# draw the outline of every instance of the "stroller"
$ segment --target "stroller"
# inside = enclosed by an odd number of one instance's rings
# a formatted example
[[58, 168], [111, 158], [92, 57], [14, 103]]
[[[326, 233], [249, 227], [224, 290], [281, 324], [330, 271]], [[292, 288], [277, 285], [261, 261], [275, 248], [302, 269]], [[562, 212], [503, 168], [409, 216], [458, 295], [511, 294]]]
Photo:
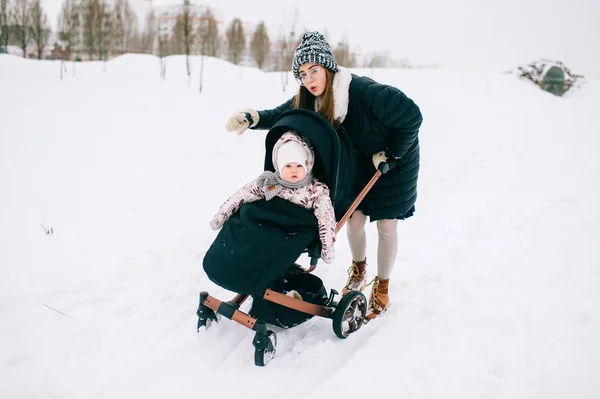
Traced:
[[[267, 329], [267, 325], [289, 328], [300, 324], [315, 316], [333, 319], [333, 332], [342, 340], [357, 331], [363, 324], [367, 309], [367, 300], [360, 291], [351, 291], [336, 302], [337, 291], [333, 288], [328, 295], [321, 279], [310, 272], [316, 268], [321, 251], [318, 225], [314, 212], [275, 196], [269, 201], [262, 200], [245, 204], [225, 223], [204, 257], [203, 267], [211, 282], [237, 294], [231, 301], [223, 302], [205, 292], [200, 293], [197, 330], [216, 320], [216, 313], [254, 330], [255, 364], [264, 367], [275, 355], [277, 340], [275, 332]], [[383, 164], [351, 205], [349, 198], [355, 171], [354, 150], [343, 129], [335, 130], [327, 120], [315, 112], [301, 109], [294, 109], [283, 112], [266, 135], [265, 170], [274, 171], [272, 149], [279, 138], [287, 131], [294, 130], [311, 142], [315, 152], [314, 177], [328, 185], [337, 222], [336, 232], [338, 232], [382, 173], [386, 172], [387, 165]], [[310, 257], [310, 266], [307, 270], [295, 262], [304, 252]], [[248, 314], [239, 310], [241, 304], [251, 295], [252, 305]], [[302, 300], [285, 294], [293, 290], [298, 291]]]

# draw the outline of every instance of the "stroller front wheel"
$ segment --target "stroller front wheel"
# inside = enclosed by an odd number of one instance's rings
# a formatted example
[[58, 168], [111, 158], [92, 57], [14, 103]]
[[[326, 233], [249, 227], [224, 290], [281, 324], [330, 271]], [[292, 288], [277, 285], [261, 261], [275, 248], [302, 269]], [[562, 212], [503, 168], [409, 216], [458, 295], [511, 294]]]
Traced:
[[276, 335], [273, 331], [267, 329], [265, 336], [264, 345], [255, 345], [255, 353], [254, 360], [256, 366], [266, 366], [274, 356], [276, 351], [277, 340]]
[[333, 329], [335, 334], [340, 338], [344, 339], [359, 329], [363, 324], [367, 310], [367, 301], [365, 296], [359, 291], [351, 291], [344, 295], [336, 307], [333, 316]]

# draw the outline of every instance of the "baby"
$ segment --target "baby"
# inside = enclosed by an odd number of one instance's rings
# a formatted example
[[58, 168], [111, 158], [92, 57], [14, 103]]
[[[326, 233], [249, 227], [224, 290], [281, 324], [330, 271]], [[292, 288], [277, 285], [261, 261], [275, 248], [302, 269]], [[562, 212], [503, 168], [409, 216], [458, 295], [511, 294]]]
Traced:
[[276, 172], [265, 171], [255, 180], [245, 185], [230, 197], [221, 207], [210, 223], [212, 229], [217, 230], [239, 209], [242, 204], [256, 201], [264, 198], [268, 201], [277, 196], [310, 210], [314, 211], [319, 227], [319, 235], [322, 246], [321, 258], [327, 263], [331, 263], [334, 258], [334, 248], [336, 223], [334, 210], [330, 198], [330, 192], [328, 187], [313, 177], [312, 170], [314, 163], [314, 153], [310, 144], [294, 132], [285, 132], [274, 146], [272, 154], [273, 164]]

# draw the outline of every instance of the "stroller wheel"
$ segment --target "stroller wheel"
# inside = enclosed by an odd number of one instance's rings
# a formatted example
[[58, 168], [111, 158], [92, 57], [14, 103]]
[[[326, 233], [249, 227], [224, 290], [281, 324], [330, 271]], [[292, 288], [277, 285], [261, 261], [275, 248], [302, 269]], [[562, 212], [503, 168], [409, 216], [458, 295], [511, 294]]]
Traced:
[[203, 326], [207, 329], [210, 325], [212, 321], [217, 321], [217, 316], [213, 310], [204, 305], [204, 302], [208, 296], [208, 292], [201, 292], [200, 295], [199, 306], [196, 313], [198, 317], [197, 329], [198, 333]]
[[255, 348], [255, 353], [254, 360], [256, 366], [266, 366], [274, 356], [276, 351], [276, 347], [277, 341], [276, 334], [270, 330], [266, 330], [266, 339], [265, 344], [263, 349]]
[[362, 326], [367, 310], [367, 301], [365, 296], [359, 291], [350, 291], [341, 299], [336, 308], [333, 315], [333, 329], [335, 334], [340, 338], [344, 339], [357, 330]]

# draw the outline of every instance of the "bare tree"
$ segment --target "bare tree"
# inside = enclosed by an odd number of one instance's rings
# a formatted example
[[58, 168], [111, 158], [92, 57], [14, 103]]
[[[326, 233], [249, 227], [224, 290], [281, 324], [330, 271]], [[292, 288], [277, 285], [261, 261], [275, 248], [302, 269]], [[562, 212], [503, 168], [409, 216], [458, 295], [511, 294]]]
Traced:
[[229, 54], [229, 60], [235, 64], [235, 65], [239, 65], [244, 51], [246, 46], [246, 40], [244, 31], [241, 20], [239, 18], [235, 18], [231, 23], [226, 33], [227, 37]]
[[333, 48], [333, 54], [334, 58], [338, 64], [348, 67], [356, 67], [356, 59], [355, 54], [351, 53], [347, 38], [348, 37], [344, 37], [338, 44], [334, 50]]
[[82, 0], [81, 13], [82, 11], [82, 20], [83, 40], [85, 48], [91, 61], [97, 53], [98, 59], [106, 61], [110, 49], [113, 36], [111, 31], [112, 27], [112, 19], [108, 5], [105, 0]]
[[114, 0], [114, 6], [111, 17], [112, 19], [112, 25], [115, 49], [118, 53], [122, 53], [126, 51], [126, 44], [127, 40], [126, 35], [126, 24], [124, 14], [127, 10], [125, 9], [129, 6], [126, 0]]
[[64, 50], [61, 57], [61, 78], [62, 80], [63, 68], [63, 64], [66, 59], [67, 54], [73, 59], [72, 73], [75, 77], [75, 63], [82, 43], [81, 36], [81, 29], [82, 25], [80, 7], [76, 0], [65, 0], [58, 18], [58, 33], [59, 39], [64, 45]]
[[381, 53], [377, 53], [379, 54], [374, 54], [365, 62], [365, 66], [369, 68], [383, 68], [387, 66], [389, 57], [385, 54]]
[[154, 12], [150, 11], [146, 16], [145, 25], [145, 30], [142, 35], [141, 42], [142, 52], [150, 54], [154, 54], [154, 46], [157, 36], [157, 21]]
[[202, 14], [198, 28], [198, 36], [200, 44], [200, 54], [213, 57], [216, 57], [220, 48], [220, 40], [217, 22], [210, 8], [209, 8]]
[[166, 58], [169, 54], [169, 40], [168, 36], [159, 34], [158, 37], [158, 44], [157, 48], [158, 52], [158, 55], [160, 59], [160, 75], [163, 80], [167, 79], [166, 78], [166, 68], [167, 60]]
[[31, 28], [32, 38], [36, 45], [38, 55], [38, 59], [41, 59], [44, 48], [47, 43], [50, 33], [50, 27], [46, 13], [41, 5], [40, 0], [33, 0], [31, 8]]
[[174, 25], [169, 37], [168, 50], [168, 55], [183, 54], [183, 27], [181, 19], [180, 20], [179, 16]]
[[15, 35], [17, 41], [23, 53], [23, 57], [27, 58], [27, 46], [31, 38], [31, 15], [30, 11], [31, 7], [30, 0], [16, 0], [14, 11]]
[[281, 71], [281, 76], [282, 90], [285, 91], [288, 83], [288, 71], [289, 66], [284, 62], [287, 58], [287, 52], [290, 51], [289, 48], [290, 47], [287, 40], [287, 34], [280, 32], [278, 40], [279, 48], [278, 46], [277, 63], [277, 70]]
[[283, 54], [283, 67], [286, 72], [290, 70], [291, 68], [294, 57], [294, 52], [300, 43], [300, 37], [298, 37], [296, 33], [293, 29], [290, 30], [286, 39], [285, 40], [285, 44], [286, 46], [285, 51]]
[[97, 16], [100, 12], [100, 0], [82, 0], [81, 10], [82, 14], [83, 44], [90, 60], [92, 60], [96, 52], [96, 38], [98, 34], [97, 29]]
[[63, 42], [66, 51], [72, 53], [79, 42], [80, 28], [81, 27], [80, 14], [77, 5], [76, 0], [63, 0], [62, 9], [58, 17], [58, 34], [59, 40]]
[[192, 20], [194, 16], [190, 7], [189, 0], [184, 0], [184, 3], [182, 11], [179, 17], [179, 21], [181, 22], [181, 30], [183, 50], [186, 56], [186, 72], [188, 76], [188, 86], [191, 82], [191, 69], [189, 57], [191, 53], [194, 40], [194, 36], [192, 24]]
[[297, 27], [299, 18], [299, 9], [296, 5], [291, 15], [284, 18], [284, 22], [280, 28], [279, 37], [278, 69], [283, 73], [281, 75], [282, 89], [284, 92], [289, 82], [289, 71], [293, 62], [294, 52], [300, 42], [300, 38], [297, 31]]
[[112, 31], [117, 52], [122, 53], [128, 52], [136, 38], [138, 27], [137, 17], [127, 0], [116, 0], [114, 6], [112, 13]]
[[0, 0], [0, 49], [4, 49], [5, 52], [7, 52], [8, 44], [10, 36], [10, 27], [12, 20], [12, 12], [13, 6], [11, 0]]
[[264, 22], [261, 21], [254, 32], [253, 37], [251, 43], [251, 49], [253, 57], [259, 68], [263, 69], [264, 64], [267, 59], [270, 52], [271, 43], [267, 31], [267, 29]]
[[145, 53], [144, 47], [144, 43], [145, 38], [144, 36], [144, 32], [142, 32], [137, 28], [131, 32], [130, 41], [128, 45], [128, 52], [137, 53]]
[[203, 14], [202, 14], [198, 28], [197, 36], [200, 43], [200, 55], [201, 53], [200, 61], [199, 92], [202, 92], [203, 86], [204, 61], [206, 56], [210, 56], [215, 57], [218, 53], [220, 46], [220, 39], [216, 20], [210, 8], [207, 8]]
[[[97, 35], [96, 40], [97, 40], [98, 58], [100, 60], [106, 61], [108, 57], [108, 53], [111, 47], [113, 40], [112, 25], [113, 25], [109, 6], [105, 0], [100, 0], [99, 7], [95, 22]], [[104, 64], [104, 69], [106, 68], [106, 64]]]

